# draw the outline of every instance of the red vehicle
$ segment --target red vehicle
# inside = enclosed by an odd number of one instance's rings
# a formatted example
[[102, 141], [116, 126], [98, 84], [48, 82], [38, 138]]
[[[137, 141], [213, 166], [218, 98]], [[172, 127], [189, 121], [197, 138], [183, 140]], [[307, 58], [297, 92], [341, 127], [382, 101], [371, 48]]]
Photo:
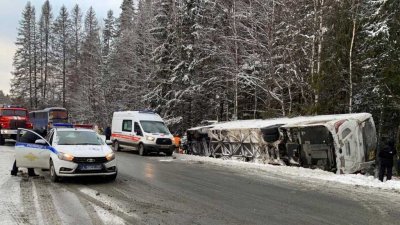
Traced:
[[29, 120], [28, 111], [24, 108], [18, 106], [4, 105], [0, 105], [0, 145], [4, 145], [5, 141], [5, 139], [16, 139], [18, 128], [32, 129], [32, 124]]

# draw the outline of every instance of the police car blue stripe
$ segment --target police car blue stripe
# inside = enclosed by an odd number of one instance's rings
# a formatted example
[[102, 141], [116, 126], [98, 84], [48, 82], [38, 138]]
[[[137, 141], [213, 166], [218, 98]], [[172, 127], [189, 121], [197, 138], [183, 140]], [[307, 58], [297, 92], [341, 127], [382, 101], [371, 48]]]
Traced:
[[52, 152], [56, 154], [58, 154], [58, 151], [54, 148], [51, 146], [47, 146], [35, 144], [27, 143], [17, 142], [15, 146], [26, 147], [34, 149], [41, 149], [45, 150], [46, 149], [51, 151]]

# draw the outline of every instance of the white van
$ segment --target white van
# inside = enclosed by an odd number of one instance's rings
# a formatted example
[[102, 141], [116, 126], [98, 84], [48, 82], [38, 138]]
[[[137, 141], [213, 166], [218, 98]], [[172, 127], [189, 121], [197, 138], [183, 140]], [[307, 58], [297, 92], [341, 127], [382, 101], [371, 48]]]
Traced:
[[155, 151], [156, 153], [163, 152], [168, 156], [172, 155], [174, 148], [172, 135], [159, 115], [152, 111], [123, 111], [121, 112], [114, 112], [112, 122], [112, 132], [111, 139], [115, 151], [120, 150], [121, 146], [127, 146], [132, 147], [139, 152], [142, 156]]

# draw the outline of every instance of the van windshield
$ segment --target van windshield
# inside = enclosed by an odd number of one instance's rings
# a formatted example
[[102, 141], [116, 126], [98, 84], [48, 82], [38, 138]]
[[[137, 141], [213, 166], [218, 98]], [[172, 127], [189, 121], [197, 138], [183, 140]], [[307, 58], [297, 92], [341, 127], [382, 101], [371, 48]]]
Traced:
[[168, 129], [163, 122], [155, 121], [140, 121], [141, 124], [144, 131], [144, 132], [149, 133], [157, 133], [170, 134], [169, 130]]

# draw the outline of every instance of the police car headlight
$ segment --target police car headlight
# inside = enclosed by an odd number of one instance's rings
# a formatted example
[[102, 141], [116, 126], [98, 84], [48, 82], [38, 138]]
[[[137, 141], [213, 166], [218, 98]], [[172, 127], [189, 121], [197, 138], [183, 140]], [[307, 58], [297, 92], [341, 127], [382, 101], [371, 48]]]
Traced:
[[69, 154], [60, 152], [58, 155], [58, 158], [62, 160], [69, 161], [73, 161], [74, 158], [75, 157]]
[[154, 141], [156, 139], [154, 137], [150, 136], [146, 136], [146, 140], [150, 141]]
[[106, 159], [109, 161], [116, 159], [115, 158], [115, 154], [113, 153], [108, 153], [110, 154], [106, 155]]

